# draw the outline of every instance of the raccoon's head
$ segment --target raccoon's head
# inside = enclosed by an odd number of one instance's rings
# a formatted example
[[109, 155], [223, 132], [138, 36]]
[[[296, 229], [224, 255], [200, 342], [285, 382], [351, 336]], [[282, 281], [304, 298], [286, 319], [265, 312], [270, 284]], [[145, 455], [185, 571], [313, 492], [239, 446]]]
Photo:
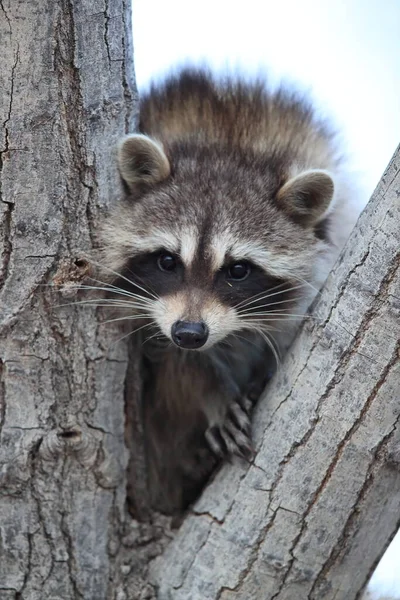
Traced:
[[228, 336], [247, 329], [265, 332], [285, 329], [285, 324], [295, 318], [318, 277], [319, 263], [328, 246], [323, 233], [326, 216], [334, 194], [334, 186], [331, 176], [323, 170], [303, 170], [288, 163], [287, 157], [268, 157], [187, 142], [167, 147], [143, 134], [125, 137], [119, 148], [118, 163], [127, 196], [103, 227], [104, 265], [118, 277], [114, 285], [127, 294], [121, 298], [146, 327], [154, 326], [181, 349], [207, 349]]

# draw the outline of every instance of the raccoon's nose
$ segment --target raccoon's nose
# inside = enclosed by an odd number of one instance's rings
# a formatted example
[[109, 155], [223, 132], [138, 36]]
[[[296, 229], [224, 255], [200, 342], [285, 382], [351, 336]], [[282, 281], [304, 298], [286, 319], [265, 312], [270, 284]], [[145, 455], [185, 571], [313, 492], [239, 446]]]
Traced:
[[171, 332], [172, 338], [175, 344], [181, 348], [190, 349], [196, 349], [202, 347], [207, 341], [209, 333], [208, 328], [204, 322], [195, 322], [177, 321], [172, 325]]

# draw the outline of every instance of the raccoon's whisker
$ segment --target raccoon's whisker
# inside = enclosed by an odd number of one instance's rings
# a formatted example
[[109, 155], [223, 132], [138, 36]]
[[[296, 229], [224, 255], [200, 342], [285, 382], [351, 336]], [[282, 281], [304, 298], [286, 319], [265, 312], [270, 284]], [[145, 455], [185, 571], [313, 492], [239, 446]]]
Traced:
[[155, 331], [157, 332], [147, 338], [142, 342], [142, 346], [146, 343], [152, 339], [161, 335], [162, 335], [161, 331]]
[[282, 318], [284, 317], [270, 318], [264, 318], [256, 317], [258, 318], [254, 319], [254, 323], [265, 324], [276, 323], [281, 322], [285, 323], [290, 322], [298, 323], [300, 325], [302, 321], [301, 319], [288, 317]]
[[257, 328], [257, 330], [260, 334], [263, 337], [270, 348], [273, 354], [276, 361], [277, 367], [277, 369], [279, 369], [281, 365], [281, 359], [278, 345], [277, 344], [272, 335], [268, 335], [268, 334], [267, 330], [259, 328]]
[[148, 288], [157, 298], [159, 297], [155, 291], [148, 283], [144, 281], [144, 279], [139, 276], [132, 271], [132, 270], [128, 268], [127, 270], [136, 278], [143, 282]]
[[[277, 295], [287, 293], [299, 289], [305, 285], [303, 284], [297, 286], [293, 286], [289, 288], [284, 290], [280, 290], [273, 293], [270, 293], [271, 290], [267, 291], [269, 292], [263, 296], [260, 295], [266, 292], [259, 293], [247, 300], [239, 303], [232, 308], [238, 309], [239, 307], [244, 308], [251, 304], [255, 302], [264, 300]], [[280, 286], [275, 287], [270, 289], [275, 289]], [[283, 285], [285, 284], [280, 284]]]
[[146, 338], [142, 343], [141, 345], [143, 346], [146, 343], [152, 339], [160, 335], [159, 334], [158, 332], [154, 334], [149, 337], [146, 337]]
[[[291, 314], [296, 316], [305, 316], [309, 313], [302, 313], [299, 315], [299, 313], [293, 313], [292, 311], [292, 307], [288, 306], [290, 307], [281, 307], [270, 310], [261, 310], [260, 309], [259, 314], [265, 315], [272, 314]], [[247, 314], [252, 315], [257, 314], [258, 308], [263, 308], [261, 307], [253, 307]], [[246, 314], [242, 311], [237, 313], [239, 314]], [[272, 305], [271, 304], [267, 304], [266, 306], [267, 308]]]
[[254, 312], [244, 313], [239, 316], [244, 318], [265, 317], [274, 316], [279, 317], [283, 317], [295, 316], [291, 314], [293, 313], [285, 312], [280, 312], [275, 313], [267, 311], [262, 311], [258, 312]]
[[[130, 296], [127, 294], [120, 294], [124, 298], [99, 298], [100, 303], [102, 300], [109, 302], [114, 301], [115, 303], [119, 302], [131, 304], [139, 304], [142, 306], [152, 306], [155, 300], [146, 300], [139, 296]], [[118, 294], [113, 289], [112, 294]], [[89, 298], [89, 300], [96, 300], [96, 298]], [[91, 289], [89, 288], [83, 288], [86, 289]], [[132, 298], [132, 300], [129, 299]], [[99, 289], [101, 288], [96, 288]], [[108, 291], [110, 290], [105, 290]]]
[[244, 320], [242, 324], [243, 329], [250, 330], [252, 330], [259, 333], [260, 328], [261, 329], [281, 333], [282, 330], [278, 329], [275, 327], [270, 326], [268, 322], [268, 324], [259, 322], [256, 320], [252, 321], [248, 321]]
[[[288, 299], [276, 302], [273, 302], [261, 305], [257, 305], [254, 310], [257, 310], [265, 307], [269, 307], [281, 304], [295, 302], [300, 298], [290, 298], [292, 299]], [[238, 314], [240, 314], [245, 310], [247, 309], [247, 306], [243, 306], [240, 310], [237, 311]]]
[[[257, 322], [253, 323], [249, 322], [251, 323], [244, 322], [243, 327], [243, 329], [249, 330], [253, 330], [257, 332], [258, 332], [258, 328], [262, 326], [261, 324], [257, 324]], [[264, 326], [267, 330], [279, 333], [283, 330], [281, 330], [273, 327], [268, 326]], [[245, 339], [247, 338], [242, 338]]]
[[[251, 301], [258, 298], [264, 294], [265, 294], [267, 290], [264, 290], [254, 295], [248, 299], [246, 299], [240, 302], [236, 305], [233, 307], [236, 308], [246, 304], [249, 301]], [[282, 282], [282, 283], [272, 287], [268, 289], [268, 295], [272, 292], [281, 288], [285, 285], [287, 285], [287, 282]], [[282, 292], [277, 292], [280, 293]]]
[[115, 276], [124, 280], [130, 284], [135, 286], [139, 289], [153, 297], [156, 301], [160, 297], [154, 293], [147, 290], [138, 284], [136, 282], [132, 281], [120, 273], [103, 264], [99, 263], [95, 261], [91, 260], [91, 263], [104, 269], [115, 275]]
[[320, 294], [321, 293], [320, 290], [313, 285], [308, 281], [298, 276], [294, 275], [292, 275], [294, 279], [301, 282], [305, 286], [309, 286], [316, 294]]
[[153, 326], [157, 324], [155, 323], [157, 322], [153, 321], [149, 323], [143, 325], [138, 328], [134, 329], [131, 333], [136, 333], [141, 330], [147, 327]]
[[[155, 301], [138, 294], [133, 293], [118, 287], [111, 284], [105, 283], [100, 281], [93, 278], [88, 278], [94, 281], [99, 281], [103, 286], [91, 286], [83, 284], [71, 285], [67, 286], [69, 290], [88, 290], [103, 291], [124, 296], [129, 297], [140, 300], [142, 302], [151, 303]], [[54, 284], [40, 284], [47, 287], [51, 287], [55, 288], [62, 287]]]
[[118, 343], [127, 337], [137, 332], [146, 327], [152, 326], [156, 323], [152, 322], [150, 323], [148, 323], [138, 328], [128, 332], [128, 333], [119, 338], [110, 345], [109, 348], [110, 348]]
[[[129, 296], [141, 298], [149, 302], [153, 302], [154, 300], [150, 298], [147, 298], [142, 295], [126, 290], [109, 282], [104, 282], [100, 280], [90, 277], [91, 280], [102, 285], [106, 286], [110, 288], [110, 292], [117, 290], [121, 293], [126, 294]], [[130, 282], [134, 285], [136, 285], [134, 281]], [[148, 292], [146, 291], [146, 293], [150, 293]], [[158, 298], [157, 296], [156, 294], [156, 298]]]
[[263, 336], [270, 348], [273, 353], [277, 365], [277, 369], [279, 369], [281, 365], [281, 359], [278, 347], [272, 335], [268, 335], [267, 331], [264, 331], [260, 330], [260, 334]]
[[106, 287], [95, 286], [91, 286], [81, 285], [79, 289], [87, 289], [100, 290], [116, 294], [134, 298], [139, 299], [144, 302], [151, 303], [155, 301], [145, 297], [139, 294], [134, 293], [119, 287], [112, 284], [102, 282], [98, 280], [91, 278], [92, 280], [101, 284]]
[[253, 302], [258, 302], [271, 298], [275, 296], [280, 295], [294, 291], [304, 286], [300, 285], [298, 286], [293, 286], [289, 288], [271, 293], [268, 290], [268, 294], [264, 292], [264, 295], [260, 294], [258, 294], [255, 296], [251, 297], [248, 301], [244, 302], [242, 302], [240, 308], [244, 308], [249, 305], [255, 303]]
[[310, 315], [304, 314], [300, 314], [280, 312], [268, 311], [263, 311], [261, 312], [245, 313], [240, 315], [241, 318], [256, 317], [263, 317], [267, 318], [272, 317], [280, 317], [291, 318], [289, 317], [298, 318], [311, 318], [316, 319]]
[[[80, 285], [68, 286], [68, 289], [75, 290], [87, 290], [104, 291], [124, 296], [129, 298], [133, 298], [142, 301], [140, 302], [151, 304], [154, 300], [146, 298], [140, 295], [131, 293], [116, 286], [112, 286], [108, 284], [103, 284], [108, 287], [92, 286], [82, 284]], [[98, 283], [103, 283], [102, 281]]]
[[119, 321], [130, 320], [151, 319], [154, 317], [151, 315], [132, 315], [130, 316], [120, 317], [106, 320], [101, 322], [106, 324]]
[[133, 308], [143, 310], [147, 310], [148, 306], [137, 303], [130, 302], [111, 299], [101, 299], [97, 302], [94, 298], [90, 300], [87, 300], [71, 302], [58, 305], [54, 305], [54, 308], [58, 308], [70, 306], [81, 306], [83, 305], [97, 307], [129, 308]]
[[[66, 306], [86, 303], [88, 304], [92, 303], [100, 306], [102, 302], [104, 306], [105, 303], [112, 304], [119, 304], [122, 306], [134, 306], [147, 307], [151, 306], [154, 301], [152, 300], [143, 299], [143, 297], [139, 296], [132, 296], [125, 294], [126, 299], [125, 300], [117, 298], [107, 298], [101, 297], [98, 299], [94, 298], [90, 298], [84, 301], [77, 301], [53, 306]], [[70, 287], [69, 289], [93, 289], [98, 290], [103, 288], [93, 287], [85, 287], [78, 286], [74, 287]], [[131, 297], [137, 302], [133, 302], [128, 299]], [[113, 293], [117, 293], [116, 292], [112, 290]], [[111, 291], [110, 289], [105, 291]]]
[[261, 326], [269, 328], [269, 325], [264, 324], [263, 325], [259, 319], [249, 319], [241, 318], [240, 321], [241, 329], [256, 330], [258, 330], [258, 327]]

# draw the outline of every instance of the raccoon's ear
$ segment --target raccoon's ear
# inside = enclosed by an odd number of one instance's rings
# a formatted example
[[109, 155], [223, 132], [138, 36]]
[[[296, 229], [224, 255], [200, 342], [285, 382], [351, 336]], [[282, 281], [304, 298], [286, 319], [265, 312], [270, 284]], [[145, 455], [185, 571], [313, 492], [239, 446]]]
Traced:
[[118, 165], [121, 176], [129, 191], [136, 185], [141, 184], [153, 185], [167, 178], [170, 173], [170, 163], [160, 143], [147, 136], [140, 134], [133, 134], [127, 136], [121, 140], [118, 149]]
[[327, 171], [321, 170], [307, 170], [293, 177], [286, 182], [278, 192], [277, 196], [277, 200], [279, 204], [292, 219], [305, 226], [313, 226], [321, 219], [328, 209], [332, 201], [334, 193], [334, 183], [332, 177]]

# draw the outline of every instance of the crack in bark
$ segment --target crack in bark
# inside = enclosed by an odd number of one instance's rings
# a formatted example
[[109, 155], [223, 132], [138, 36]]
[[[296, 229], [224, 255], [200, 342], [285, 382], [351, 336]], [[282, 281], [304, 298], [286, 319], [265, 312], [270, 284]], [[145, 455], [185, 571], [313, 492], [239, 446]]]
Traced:
[[95, 195], [95, 191], [97, 188], [97, 182], [94, 168], [87, 166], [87, 170], [90, 171], [93, 183], [93, 185], [86, 185], [82, 180], [82, 184], [88, 189], [88, 197], [86, 207], [86, 218], [88, 225], [89, 236], [91, 243], [91, 247], [96, 247], [96, 240], [92, 230], [91, 224], [95, 223], [94, 213], [92, 210], [92, 202]]
[[14, 92], [15, 78], [15, 72], [17, 65], [19, 61], [19, 45], [17, 42], [17, 47], [15, 57], [15, 61], [11, 69], [11, 78], [10, 95], [10, 99], [8, 113], [6, 118], [2, 126], [5, 131], [5, 144], [6, 142], [5, 148], [1, 153], [9, 151], [9, 133], [7, 125], [11, 118], [12, 109]]
[[23, 260], [28, 259], [37, 259], [50, 258], [54, 258], [58, 255], [54, 254], [45, 254], [41, 255], [26, 255]]
[[189, 511], [189, 513], [196, 517], [204, 517], [208, 518], [211, 522], [215, 523], [218, 525], [223, 525], [224, 521], [224, 519], [220, 520], [218, 519], [210, 513], [206, 511], [202, 512], [198, 512], [193, 509]]
[[11, 22], [7, 12], [4, 7], [3, 2], [4, 1], [0, 0], [0, 8], [4, 14], [7, 22], [8, 24], [10, 36], [12, 33]]
[[[34, 487], [34, 482], [36, 475], [36, 461], [38, 453], [42, 440], [41, 438], [35, 442], [28, 453], [28, 460], [27, 467], [30, 467], [31, 476], [30, 479], [30, 487], [31, 493], [37, 507], [39, 520], [40, 520], [40, 502], [36, 495], [36, 491]], [[23, 600], [24, 591], [31, 575], [32, 566], [33, 544], [33, 538], [36, 532], [27, 532], [28, 548], [27, 566], [24, 572], [24, 578], [22, 586], [16, 595], [16, 600]]]
[[21, 589], [17, 592], [15, 596], [15, 600], [23, 600], [23, 594], [28, 582], [31, 573], [32, 565], [33, 543], [32, 545], [33, 534], [27, 532], [28, 548], [28, 553], [26, 570], [24, 573], [24, 578], [23, 583]]
[[[254, 467], [262, 471], [263, 469], [257, 466], [252, 463], [250, 463], [247, 471], [243, 471], [240, 476], [238, 483], [238, 487], [237, 489], [239, 493], [239, 491], [250, 469], [250, 468]], [[221, 524], [223, 524], [232, 511], [235, 504], [235, 498], [232, 498], [232, 501], [230, 505], [227, 509], [224, 515], [223, 519], [219, 520], [217, 519], [215, 520]], [[209, 486], [216, 475], [217, 476], [220, 471], [215, 472], [217, 473], [211, 475], [212, 479], [208, 483]], [[259, 491], [264, 491], [263, 489]]]
[[15, 426], [11, 426], [7, 428], [11, 430], [30, 431], [42, 431], [43, 429], [43, 428], [39, 426], [35, 427], [25, 427]]
[[126, 15], [128, 14], [127, 5], [128, 0], [122, 0], [122, 17], [124, 34], [122, 38], [123, 59], [121, 63], [122, 73], [122, 82], [126, 109], [125, 116], [125, 133], [129, 133], [131, 129], [130, 122], [130, 118], [133, 112], [133, 108], [136, 98], [132, 95], [131, 86], [128, 80], [127, 73], [127, 65], [131, 64], [131, 61], [127, 55], [127, 48], [126, 39], [129, 39], [129, 33], [127, 33], [128, 25], [126, 21]]
[[[13, 248], [11, 239], [12, 223], [12, 214], [14, 207], [14, 203], [3, 198], [2, 175], [4, 161], [3, 156], [10, 150], [9, 143], [9, 131], [8, 124], [11, 118], [14, 94], [15, 76], [15, 71], [19, 61], [19, 44], [17, 44], [15, 59], [11, 69], [10, 98], [7, 116], [2, 125], [5, 133], [5, 148], [0, 153], [0, 201], [6, 205], [6, 209], [3, 221], [3, 237], [4, 235], [3, 248], [1, 253], [2, 261], [2, 265], [0, 271], [0, 290], [5, 284], [9, 270], [9, 265]], [[0, 5], [8, 20], [9, 20], [2, 4]], [[11, 27], [9, 22], [10, 30], [11, 32]]]
[[[264, 444], [264, 440], [268, 437], [268, 430], [270, 426], [273, 422], [274, 415], [278, 412], [281, 407], [292, 395], [293, 390], [295, 387], [299, 379], [308, 366], [309, 359], [317, 346], [320, 340], [320, 336], [316, 336], [316, 339], [312, 345], [304, 361], [303, 366], [297, 374], [291, 387], [288, 393], [279, 403], [271, 415], [269, 422], [263, 434], [261, 442], [259, 448]], [[321, 325], [315, 324], [315, 330], [317, 331], [321, 329]], [[304, 325], [304, 321], [297, 333], [298, 336], [301, 330]], [[254, 462], [255, 466], [260, 469], [263, 470], [261, 467]], [[256, 456], [255, 461], [258, 460]]]
[[108, 39], [109, 27], [110, 16], [109, 15], [109, 4], [108, 0], [104, 0], [105, 2], [105, 9], [103, 13], [104, 17], [104, 41], [107, 53], [107, 54], [109, 65], [110, 68], [111, 59], [111, 56], [109, 43]]
[[[269, 531], [272, 527], [275, 521], [277, 514], [281, 507], [276, 508], [278, 509], [272, 510], [272, 514], [270, 519], [262, 529], [258, 538], [251, 550], [250, 556], [246, 566], [241, 572], [238, 577], [238, 583], [232, 588], [225, 586], [221, 588], [216, 597], [216, 600], [220, 600], [224, 591], [231, 591], [238, 592], [251, 572], [254, 564], [258, 560], [260, 549]], [[270, 500], [267, 510], [267, 515], [271, 505], [271, 501]]]
[[4, 362], [0, 357], [0, 436], [5, 422], [6, 406], [6, 396], [4, 376]]
[[184, 574], [180, 584], [177, 586], [173, 586], [173, 590], [178, 590], [182, 588], [183, 587], [189, 572], [190, 572], [193, 564], [203, 548], [207, 543], [213, 528], [213, 523], [209, 523], [209, 528], [205, 539], [198, 549], [187, 568], [185, 574]]
[[[80, 185], [88, 191], [88, 196], [86, 209], [87, 227], [91, 241], [93, 246], [93, 239], [90, 225], [93, 221], [90, 206], [95, 190], [96, 183], [94, 167], [88, 164], [86, 149], [86, 132], [77, 126], [78, 123], [85, 124], [83, 95], [82, 95], [80, 70], [75, 63], [75, 54], [77, 47], [74, 13], [74, 4], [69, 0], [62, 0], [60, 18], [56, 26], [55, 33], [54, 63], [59, 85], [59, 104], [64, 112], [63, 123], [69, 140], [71, 152], [70, 157], [71, 163], [77, 174]], [[67, 222], [71, 225], [76, 221], [76, 213], [73, 209], [76, 205], [76, 200], [82, 195], [79, 186], [71, 183], [72, 177], [66, 181], [67, 196], [70, 200], [64, 207], [65, 216], [64, 223], [64, 233], [63, 238], [67, 248], [69, 255], [75, 255], [76, 251], [71, 246], [71, 237], [65, 229]], [[61, 162], [65, 161], [65, 157], [60, 157]]]
[[12, 213], [14, 209], [13, 203], [7, 202], [1, 199], [1, 177], [2, 163], [1, 152], [0, 154], [0, 200], [6, 205], [6, 209], [3, 221], [3, 247], [1, 255], [2, 261], [0, 272], [0, 290], [4, 287], [9, 273], [9, 265], [13, 248], [11, 239], [12, 221]]
[[[66, 563], [68, 566], [68, 570], [69, 578], [74, 595], [74, 600], [85, 600], [83, 595], [79, 589], [75, 574], [75, 565], [73, 541], [73, 537], [69, 531], [66, 522], [68, 514], [67, 510], [61, 509], [61, 515], [60, 530], [62, 533], [65, 543], [68, 557]], [[67, 460], [64, 456], [62, 469], [63, 481], [67, 481], [66, 470], [66, 466]]]
[[373, 237], [368, 245], [365, 253], [361, 260], [347, 273], [345, 278], [342, 282], [339, 290], [337, 296], [331, 306], [327, 316], [322, 324], [324, 328], [328, 322], [332, 320], [335, 321], [332, 317], [334, 311], [337, 307], [347, 289], [351, 277], [359, 268], [363, 266], [369, 256], [371, 246], [374, 241], [375, 237]]
[[[399, 415], [390, 431], [381, 441], [375, 451], [373, 459], [368, 467], [365, 482], [358, 494], [352, 510], [343, 528], [341, 536], [332, 551], [330, 556], [317, 576], [313, 586], [309, 594], [309, 600], [313, 600], [311, 594], [322, 580], [324, 575], [331, 567], [342, 551], [346, 546], [346, 541], [352, 535], [349, 531], [352, 523], [357, 517], [359, 512], [358, 506], [362, 501], [373, 482], [373, 473], [377, 468], [377, 462], [381, 456], [381, 462], [386, 462], [386, 455], [384, 451], [390, 441], [400, 422], [400, 415]], [[392, 368], [396, 365], [399, 358], [400, 346], [400, 341], [396, 347], [391, 358], [368, 398], [359, 417], [354, 424], [339, 446], [338, 451], [332, 464], [329, 469], [331, 473], [341, 456], [344, 446], [351, 438], [361, 425], [363, 418], [367, 412], [389, 375]], [[323, 482], [324, 483], [328, 478], [328, 473]]]
[[100, 432], [104, 434], [113, 436], [114, 438], [114, 433], [107, 430], [100, 426], [91, 424], [88, 420], [85, 420], [85, 423], [89, 429], [92, 429], [96, 431]]
[[279, 596], [285, 585], [292, 568], [295, 560], [294, 551], [298, 543], [302, 536], [305, 529], [306, 529], [307, 525], [303, 519], [302, 525], [298, 534], [293, 540], [291, 546], [288, 551], [291, 557], [288, 567], [282, 578], [281, 583], [276, 593], [272, 595], [270, 600], [275, 600]]

